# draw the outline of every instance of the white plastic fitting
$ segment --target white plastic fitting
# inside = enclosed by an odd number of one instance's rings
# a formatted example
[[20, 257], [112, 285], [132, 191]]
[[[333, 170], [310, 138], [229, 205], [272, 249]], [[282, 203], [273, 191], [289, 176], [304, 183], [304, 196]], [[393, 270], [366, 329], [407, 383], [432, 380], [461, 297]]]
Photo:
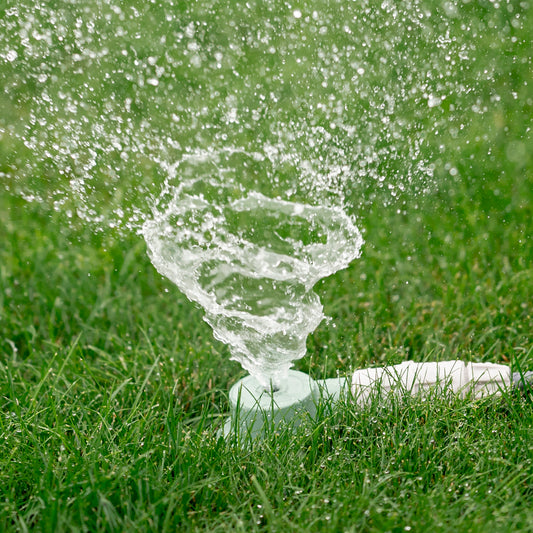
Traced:
[[248, 376], [239, 381], [230, 389], [229, 396], [231, 416], [220, 431], [220, 435], [226, 436], [237, 432], [241, 437], [254, 439], [264, 433], [266, 427], [277, 427], [282, 421], [291, 421], [296, 427], [300, 413], [306, 413], [311, 417], [315, 416], [317, 401], [321, 395], [334, 403], [351, 392], [354, 401], [363, 406], [368, 402], [372, 395], [379, 391], [386, 397], [390, 394], [398, 396], [405, 394], [417, 395], [432, 390], [455, 393], [463, 396], [469, 394], [476, 398], [500, 394], [502, 390], [510, 386], [512, 378], [510, 368], [505, 365], [486, 363], [466, 363], [456, 360], [451, 361], [419, 363], [410, 361], [392, 366], [356, 370], [352, 376], [350, 389], [350, 379], [341, 377], [323, 380], [316, 382], [304, 373], [291, 370], [279, 390], [273, 391], [266, 390], [254, 377]]
[[253, 376], [247, 376], [238, 382], [230, 389], [229, 400], [231, 411], [231, 416], [224, 426], [223, 433], [226, 437], [232, 432], [237, 432], [243, 437], [249, 436], [253, 439], [265, 431], [265, 427], [276, 427], [283, 422], [293, 421], [294, 426], [298, 424], [298, 418], [301, 413], [306, 413], [313, 417], [316, 413], [316, 405], [319, 394], [318, 384], [305, 373], [289, 370], [287, 377], [276, 391], [266, 390]]
[[365, 404], [370, 396], [377, 391], [379, 386], [382, 393], [409, 394], [415, 395], [431, 389], [436, 389], [462, 395], [471, 394], [476, 398], [499, 393], [511, 384], [511, 372], [509, 366], [490, 363], [466, 363], [456, 360], [451, 361], [419, 363], [409, 361], [393, 366], [363, 369], [355, 371], [352, 377], [351, 390], [356, 403]]

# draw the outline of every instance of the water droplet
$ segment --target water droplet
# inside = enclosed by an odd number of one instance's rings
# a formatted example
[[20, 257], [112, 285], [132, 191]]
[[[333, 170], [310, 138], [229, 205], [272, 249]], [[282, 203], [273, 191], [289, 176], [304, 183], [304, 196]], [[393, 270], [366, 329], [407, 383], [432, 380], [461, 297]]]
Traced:
[[14, 50], [9, 50], [5, 56], [6, 60], [10, 62], [12, 62], [16, 60], [18, 56], [17, 52]]

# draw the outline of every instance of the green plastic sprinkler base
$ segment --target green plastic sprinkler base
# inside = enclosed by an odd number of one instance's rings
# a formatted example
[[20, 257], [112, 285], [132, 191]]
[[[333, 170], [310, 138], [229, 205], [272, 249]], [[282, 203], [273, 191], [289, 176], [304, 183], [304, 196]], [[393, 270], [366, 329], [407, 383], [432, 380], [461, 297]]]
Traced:
[[316, 382], [304, 373], [291, 370], [279, 389], [275, 391], [267, 390], [252, 376], [248, 376], [239, 381], [230, 389], [229, 396], [231, 411], [231, 417], [227, 420], [221, 433], [225, 436], [236, 433], [243, 437], [254, 439], [264, 433], [267, 428], [277, 428], [280, 423], [292, 421], [297, 426], [299, 416], [304, 413], [314, 417], [316, 413], [316, 403], [319, 396], [319, 388]]

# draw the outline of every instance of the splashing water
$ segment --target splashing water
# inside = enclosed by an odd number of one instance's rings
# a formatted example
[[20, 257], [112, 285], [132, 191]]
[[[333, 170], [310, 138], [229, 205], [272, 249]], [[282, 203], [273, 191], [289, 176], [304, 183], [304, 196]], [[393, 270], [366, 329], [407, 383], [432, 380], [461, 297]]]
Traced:
[[[230, 345], [233, 357], [264, 380], [279, 380], [288, 366], [305, 353], [305, 338], [322, 319], [322, 307], [312, 288], [317, 280], [347, 266], [360, 252], [362, 240], [353, 218], [362, 219], [368, 205], [386, 206], [434, 187], [434, 168], [453, 169], [453, 149], [475, 120], [484, 140], [500, 131], [493, 126], [506, 112], [500, 108], [501, 93], [514, 91], [505, 58], [485, 53], [496, 38], [511, 58], [519, 58], [527, 3], [389, 0], [277, 2], [236, 1], [222, 7], [218, 1], [137, 3], [96, 0], [92, 5], [76, 0], [63, 4], [22, 1], [0, 8], [0, 109], [0, 178], [5, 190], [81, 218], [97, 230], [133, 231], [144, 235], [153, 264], [203, 307], [217, 337]], [[489, 128], [478, 118], [487, 115]]]
[[346, 267], [361, 252], [362, 236], [350, 217], [340, 207], [315, 206], [268, 197], [257, 191], [246, 191], [241, 184], [228, 182], [220, 168], [222, 154], [208, 155], [188, 157], [180, 167], [183, 176], [185, 164], [192, 172], [194, 177], [182, 180], [175, 187], [168, 183], [154, 210], [153, 217], [144, 223], [143, 232], [152, 262], [161, 274], [169, 278], [192, 300], [200, 304], [206, 312], [205, 319], [212, 327], [216, 338], [228, 344], [233, 357], [266, 387], [270, 384], [279, 385], [293, 361], [306, 355], [306, 338], [324, 318], [319, 298], [311, 289], [318, 280]]
[[285, 2], [233, 2], [222, 10], [215, 0], [175, 3], [171, 0], [142, 5], [99, 0], [92, 5], [76, 0], [61, 5], [23, 0], [0, 10], [0, 58], [3, 86], [0, 92], [0, 176], [6, 189], [35, 201], [51, 203], [60, 211], [70, 210], [100, 231], [109, 227], [138, 232], [150, 208], [147, 199], [159, 196], [167, 167], [191, 151], [232, 147], [265, 154], [299, 170], [292, 178], [295, 189], [303, 189], [310, 196], [344, 193], [352, 212], [362, 212], [370, 203], [389, 204], [405, 193], [413, 195], [431, 187], [434, 168], [452, 157], [446, 142], [467, 130], [469, 117], [497, 110], [500, 92], [507, 90], [504, 80], [496, 81], [502, 69], [496, 57], [484, 53], [494, 38], [505, 42], [510, 55], [522, 45], [513, 35], [524, 23], [524, 7], [517, 3], [512, 10], [493, 3], [473, 7], [472, 3], [374, 0], [321, 2], [301, 1], [296, 8]]

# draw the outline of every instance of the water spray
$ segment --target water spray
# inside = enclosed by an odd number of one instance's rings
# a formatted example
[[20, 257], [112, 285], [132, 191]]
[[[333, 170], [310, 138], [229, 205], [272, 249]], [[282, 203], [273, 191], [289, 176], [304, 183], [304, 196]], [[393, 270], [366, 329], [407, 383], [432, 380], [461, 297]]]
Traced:
[[[152, 10], [120, 9], [107, 1], [92, 10], [81, 3], [44, 3], [22, 0], [3, 12], [0, 22], [0, 54], [4, 86], [0, 124], [1, 173], [4, 189], [78, 217], [100, 232], [113, 228], [122, 234], [141, 233], [155, 268], [205, 311], [205, 320], [250, 376], [236, 384], [230, 392], [232, 418], [224, 432], [240, 426], [258, 435], [264, 426], [306, 412], [313, 416], [320, 394], [336, 399], [344, 392], [360, 402], [377, 387], [421, 391], [435, 386], [435, 379], [448, 380], [454, 392], [471, 389], [474, 395], [496, 392], [511, 383], [510, 370], [483, 364], [437, 363], [410, 364], [354, 372], [352, 378], [315, 381], [288, 368], [306, 353], [306, 339], [324, 318], [322, 304], [313, 289], [318, 281], [346, 267], [360, 255], [363, 238], [356, 221], [370, 206], [390, 207], [406, 195], [422, 194], [437, 187], [436, 175], [457, 175], [455, 166], [435, 173], [437, 162], [453, 164], [453, 149], [473, 122], [476, 132], [485, 113], [489, 124], [507, 115], [502, 98], [499, 59], [486, 56], [487, 13], [442, 3], [427, 9], [422, 2], [327, 2], [295, 10], [287, 3], [266, 2], [244, 8], [237, 2], [225, 6], [224, 13], [205, 2], [189, 2], [177, 13], [164, 4]], [[514, 33], [525, 17], [516, 11], [510, 24], [499, 12], [495, 1], [490, 19], [512, 58], [519, 57], [522, 44]]]

